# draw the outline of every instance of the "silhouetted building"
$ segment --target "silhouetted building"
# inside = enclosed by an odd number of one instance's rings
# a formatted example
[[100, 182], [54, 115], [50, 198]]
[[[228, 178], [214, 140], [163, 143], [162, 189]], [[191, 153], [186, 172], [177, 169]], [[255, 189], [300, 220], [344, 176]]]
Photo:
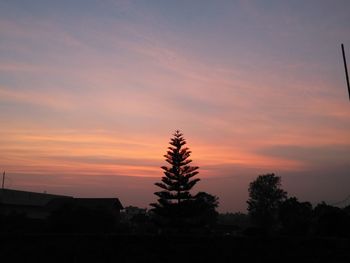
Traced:
[[61, 208], [66, 205], [85, 208], [91, 210], [102, 210], [107, 211], [117, 217], [120, 215], [120, 210], [124, 208], [118, 198], [74, 198], [70, 196], [56, 195], [44, 193], [40, 193], [7, 189], [0, 189], [0, 214], [4, 215], [8, 215], [12, 213], [25, 214], [28, 218], [45, 219], [54, 211]]
[[0, 214], [4, 215], [8, 215], [12, 213], [24, 214], [30, 218], [43, 219], [49, 216], [50, 212], [48, 211], [47, 206], [51, 201], [58, 198], [61, 199], [74, 199], [69, 196], [57, 195], [24, 191], [8, 189], [0, 189]]

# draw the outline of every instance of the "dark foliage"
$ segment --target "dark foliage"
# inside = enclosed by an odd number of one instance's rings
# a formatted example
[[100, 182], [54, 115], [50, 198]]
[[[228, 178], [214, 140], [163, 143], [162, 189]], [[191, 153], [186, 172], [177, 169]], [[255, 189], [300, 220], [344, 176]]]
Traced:
[[218, 212], [215, 210], [218, 206], [218, 197], [209, 194], [205, 192], [199, 192], [195, 197], [193, 201], [192, 213], [194, 220], [194, 225], [197, 226], [205, 227], [210, 228], [216, 223], [218, 215]]
[[309, 202], [299, 202], [297, 198], [293, 197], [289, 198], [282, 202], [279, 208], [279, 219], [281, 223], [283, 230], [282, 230], [284, 234], [293, 235], [305, 235], [309, 232], [310, 226], [312, 222], [312, 217], [313, 213], [312, 206]]
[[239, 212], [235, 213], [227, 213], [219, 214], [217, 219], [217, 223], [215, 226], [215, 232], [218, 234], [239, 236], [244, 235], [244, 231], [251, 226], [250, 217], [246, 214]]
[[259, 175], [256, 180], [250, 183], [249, 188], [249, 200], [247, 201], [249, 214], [254, 222], [260, 227], [269, 231], [278, 224], [278, 210], [280, 205], [286, 198], [287, 194], [284, 190], [280, 188], [281, 184], [281, 178], [272, 173], [273, 174]]
[[137, 214], [136, 214], [130, 218], [128, 224], [130, 227], [130, 233], [135, 234], [153, 234], [157, 233], [157, 229], [154, 223], [149, 216], [149, 215], [141, 213]]
[[115, 217], [111, 212], [105, 209], [93, 209], [67, 203], [52, 212], [48, 219], [48, 231], [52, 232], [67, 233], [87, 233], [112, 232], [116, 229], [117, 223]]
[[314, 212], [314, 220], [312, 230], [315, 235], [326, 236], [350, 237], [350, 216], [346, 209], [347, 208], [343, 209], [325, 204], [327, 203], [322, 202], [315, 207]]

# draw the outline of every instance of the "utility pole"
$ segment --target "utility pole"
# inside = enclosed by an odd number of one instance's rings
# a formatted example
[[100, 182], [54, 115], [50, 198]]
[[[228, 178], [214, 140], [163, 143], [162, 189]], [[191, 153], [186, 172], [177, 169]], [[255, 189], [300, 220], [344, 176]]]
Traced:
[[349, 97], [349, 101], [350, 99], [350, 90], [349, 79], [347, 67], [346, 59], [345, 55], [344, 46], [342, 43], [341, 45], [343, 58], [345, 71], [347, 85]]
[[2, 185], [2, 189], [4, 189], [5, 177], [5, 171], [3, 172]]

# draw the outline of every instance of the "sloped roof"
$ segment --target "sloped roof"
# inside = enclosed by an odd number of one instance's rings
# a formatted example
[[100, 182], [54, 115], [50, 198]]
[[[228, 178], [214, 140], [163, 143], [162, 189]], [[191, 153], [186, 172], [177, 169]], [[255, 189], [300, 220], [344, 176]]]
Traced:
[[0, 204], [11, 205], [37, 206], [45, 206], [52, 200], [56, 198], [64, 199], [69, 198], [73, 198], [69, 196], [57, 195], [49, 194], [24, 191], [8, 189], [0, 189]]
[[123, 209], [122, 205], [118, 198], [74, 198], [70, 196], [48, 194], [8, 189], [0, 189], [0, 204], [7, 205], [33, 206], [38, 206], [42, 207], [46, 206], [50, 208], [50, 209], [54, 209], [66, 203], [68, 203], [76, 205], [94, 209], [99, 208], [106, 208], [111, 209], [115, 208], [119, 209]]

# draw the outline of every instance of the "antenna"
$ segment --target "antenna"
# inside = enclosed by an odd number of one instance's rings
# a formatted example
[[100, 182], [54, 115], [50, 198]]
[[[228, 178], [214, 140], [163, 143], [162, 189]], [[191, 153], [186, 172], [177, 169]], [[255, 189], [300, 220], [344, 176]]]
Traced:
[[349, 101], [350, 99], [350, 90], [349, 79], [347, 67], [346, 59], [345, 55], [344, 46], [342, 43], [341, 45], [343, 58], [345, 71], [346, 78], [348, 91], [349, 95]]
[[5, 177], [5, 171], [3, 172], [2, 185], [2, 189], [4, 189]]

